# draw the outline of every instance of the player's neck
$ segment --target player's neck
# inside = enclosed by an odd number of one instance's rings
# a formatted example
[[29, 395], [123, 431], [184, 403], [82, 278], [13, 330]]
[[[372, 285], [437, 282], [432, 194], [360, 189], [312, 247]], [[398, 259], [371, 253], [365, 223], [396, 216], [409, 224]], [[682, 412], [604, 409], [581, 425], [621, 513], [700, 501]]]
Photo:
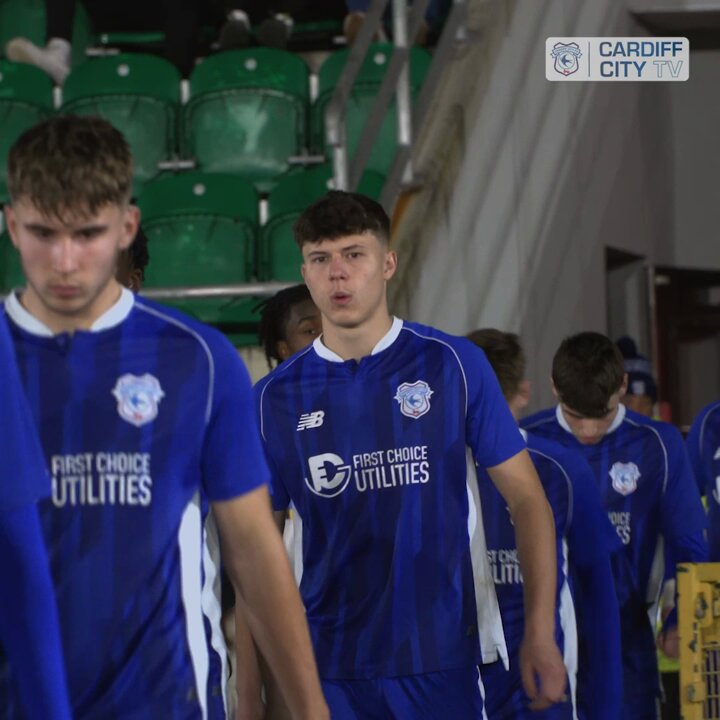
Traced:
[[391, 330], [393, 319], [385, 308], [384, 311], [355, 327], [343, 327], [328, 322], [327, 318], [323, 317], [323, 330], [322, 341], [324, 345], [344, 360], [354, 359], [358, 361], [371, 354], [373, 350], [382, 339]]
[[73, 313], [65, 313], [57, 311], [44, 302], [38, 294], [28, 285], [19, 296], [20, 302], [27, 311], [50, 330], [54, 334], [67, 333], [71, 334], [79, 330], [90, 330], [98, 319], [108, 311], [117, 302], [121, 295], [122, 287], [114, 278], [87, 306]]

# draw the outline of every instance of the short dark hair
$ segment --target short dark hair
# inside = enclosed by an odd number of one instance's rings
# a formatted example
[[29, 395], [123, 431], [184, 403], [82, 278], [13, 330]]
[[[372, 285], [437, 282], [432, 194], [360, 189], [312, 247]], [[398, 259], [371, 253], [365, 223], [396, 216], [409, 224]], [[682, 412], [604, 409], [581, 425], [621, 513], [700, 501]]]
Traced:
[[567, 407], [585, 417], [596, 418], [605, 416], [608, 411], [608, 403], [611, 396], [620, 390], [624, 379], [623, 357], [616, 344], [604, 335], [594, 332], [583, 332], [564, 339], [554, 356], [552, 368], [552, 379], [560, 399]]
[[277, 349], [278, 343], [287, 339], [286, 332], [291, 310], [294, 306], [312, 298], [306, 285], [301, 284], [281, 290], [255, 307], [261, 310], [260, 322], [258, 329], [258, 339], [264, 349], [269, 368], [282, 362]]
[[144, 279], [145, 271], [150, 259], [148, 244], [148, 239], [140, 225], [139, 225], [134, 239], [127, 251], [131, 271], [132, 269], [139, 270], [142, 279]]
[[8, 155], [7, 180], [8, 191], [12, 201], [27, 199], [46, 216], [61, 218], [68, 212], [78, 212], [90, 217], [103, 207], [110, 204], [123, 205], [129, 201], [132, 189], [133, 163], [129, 145], [120, 131], [100, 117], [67, 115], [52, 117], [25, 131], [14, 143]]
[[379, 203], [361, 194], [341, 191], [330, 191], [307, 208], [296, 221], [294, 227], [295, 240], [301, 250], [305, 244], [337, 239], [353, 235], [373, 233], [383, 245], [389, 244], [390, 230], [390, 221], [388, 215]]
[[522, 382], [525, 376], [526, 361], [524, 352], [520, 344], [518, 335], [491, 328], [486, 328], [473, 331], [466, 337], [483, 350], [498, 380], [505, 399], [509, 402], [518, 394]]

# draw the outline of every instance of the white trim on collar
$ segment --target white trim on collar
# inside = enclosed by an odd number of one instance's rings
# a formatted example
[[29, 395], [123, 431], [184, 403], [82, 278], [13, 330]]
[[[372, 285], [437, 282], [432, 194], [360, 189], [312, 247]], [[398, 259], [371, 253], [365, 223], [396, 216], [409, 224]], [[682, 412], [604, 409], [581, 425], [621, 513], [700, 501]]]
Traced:
[[[13, 322], [24, 330], [32, 334], [45, 337], [51, 337], [55, 334], [50, 329], [27, 310], [20, 302], [17, 290], [13, 290], [7, 297], [5, 301], [6, 312]], [[129, 289], [122, 287], [119, 299], [104, 313], [94, 322], [90, 329], [91, 333], [109, 329], [121, 323], [129, 314], [133, 307], [135, 300], [134, 295]]]
[[521, 435], [527, 444], [528, 436], [528, 434], [526, 430], [522, 428], [518, 428]]
[[[392, 345], [398, 337], [403, 327], [403, 321], [399, 318], [393, 316], [392, 324], [390, 329], [380, 340], [372, 350], [370, 355], [378, 354]], [[313, 341], [313, 347], [318, 356], [323, 359], [332, 362], [344, 362], [346, 361], [330, 349], [322, 342], [322, 336], [320, 336]]]
[[[622, 423], [625, 417], [626, 409], [622, 403], [619, 403], [616, 415], [605, 434], [606, 435], [615, 431]], [[556, 418], [560, 426], [566, 431], [573, 434], [571, 429], [566, 420], [562, 411], [560, 404], [556, 405]]]

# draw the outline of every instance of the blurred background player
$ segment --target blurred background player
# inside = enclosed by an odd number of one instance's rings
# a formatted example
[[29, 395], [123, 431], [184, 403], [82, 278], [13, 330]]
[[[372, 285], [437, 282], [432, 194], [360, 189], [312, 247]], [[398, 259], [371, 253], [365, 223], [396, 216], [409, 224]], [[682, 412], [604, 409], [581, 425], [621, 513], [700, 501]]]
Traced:
[[261, 315], [258, 331], [258, 339], [265, 352], [269, 368], [271, 369], [308, 345], [321, 334], [322, 328], [320, 312], [314, 302], [306, 285], [300, 284], [280, 291], [260, 305]]
[[710, 561], [720, 562], [720, 401], [715, 401], [702, 409], [693, 422], [687, 437], [687, 445], [690, 462], [701, 493], [705, 496], [708, 510], [708, 534]]
[[[247, 607], [253, 634], [271, 663], [294, 714], [306, 718], [327, 718], [296, 587], [270, 513], [265, 479], [268, 474], [258, 436], [248, 375], [233, 346], [217, 331], [138, 297], [115, 280], [118, 254], [129, 247], [137, 231], [138, 211], [129, 204], [133, 162], [125, 138], [106, 121], [95, 117], [58, 116], [29, 129], [11, 148], [8, 167], [10, 205], [6, 208], [7, 228], [21, 260], [27, 286], [4, 303], [29, 402], [54, 479], [53, 499], [40, 510], [53, 568], [73, 711], [78, 720], [129, 716], [141, 720], [208, 717], [209, 663], [203, 597], [216, 572], [203, 553], [204, 542], [223, 542], [225, 565]], [[15, 699], [7, 686], [7, 674], [0, 685], [1, 705], [14, 718]], [[202, 499], [212, 503], [214, 523], [203, 523]], [[220, 641], [218, 606], [214, 636]]]
[[[623, 720], [655, 720], [658, 713], [659, 683], [655, 639], [659, 597], [664, 577], [664, 546], [677, 562], [703, 562], [707, 560], [707, 545], [704, 537], [705, 515], [681, 435], [672, 425], [647, 418], [628, 409], [621, 403], [627, 384], [622, 355], [614, 343], [599, 333], [585, 332], [564, 339], [554, 357], [552, 369], [553, 390], [558, 400], [557, 407], [540, 412], [520, 423], [528, 430], [582, 452], [592, 468], [608, 515], [624, 545], [625, 563], [614, 566], [616, 587], [619, 593], [623, 660]], [[667, 656], [678, 657], [676, 612], [671, 612], [657, 641]]]
[[616, 343], [622, 354], [624, 371], [627, 375], [627, 389], [620, 401], [631, 410], [647, 417], [655, 417], [655, 407], [658, 398], [657, 385], [652, 374], [652, 367], [648, 358], [638, 353], [635, 341], [624, 335]]
[[[55, 596], [43, 537], [35, 502], [51, 495], [51, 483], [46, 464], [24, 396], [5, 317], [0, 319], [0, 367], [2, 374], [2, 389], [0, 393], [0, 435], [2, 466], [0, 482], [0, 642], [14, 679], [26, 720], [72, 720], [66, 685]], [[7, 708], [3, 708], [0, 713], [6, 719]]]
[[[556, 526], [558, 577], [556, 619], [556, 640], [562, 652], [569, 679], [568, 700], [541, 711], [530, 711], [519, 668], [519, 656], [524, 627], [523, 612], [523, 585], [517, 562], [517, 550], [512, 523], [503, 498], [481, 469], [478, 478], [486, 536], [509, 655], [509, 672], [499, 663], [481, 667], [488, 719], [514, 720], [538, 718], [572, 720], [578, 716], [578, 684], [580, 691], [581, 717], [587, 720], [606, 720], [619, 717], [622, 696], [619, 612], [610, 559], [622, 546], [604, 511], [591, 468], [581, 455], [553, 442], [525, 432], [527, 447], [553, 512]], [[467, 337], [482, 349], [495, 373], [513, 416], [517, 421], [530, 400], [530, 383], [525, 377], [525, 357], [517, 335], [489, 328], [472, 332]]]
[[[258, 333], [259, 343], [264, 349], [269, 369], [273, 368], [304, 348], [320, 335], [322, 329], [320, 314], [311, 297], [306, 285], [300, 284], [279, 291], [258, 306], [261, 312]], [[245, 621], [234, 612], [235, 598], [232, 585], [224, 574], [222, 587], [223, 625], [232, 657], [236, 652], [239, 664], [254, 664], [254, 658], [250, 657], [248, 662], [247, 653], [255, 655], [256, 650]], [[238, 697], [245, 710], [252, 712], [251, 707], [258, 708], [262, 713], [261, 678], [254, 670], [249, 676], [238, 673]], [[302, 533], [299, 518], [290, 511], [289, 516], [290, 522], [285, 522], [283, 540], [298, 578], [299, 549], [294, 542], [295, 533]], [[280, 700], [277, 690], [274, 686], [273, 691], [265, 694], [268, 717], [274, 718], [278, 712], [288, 712]], [[262, 674], [266, 683], [274, 681], [266, 666]]]

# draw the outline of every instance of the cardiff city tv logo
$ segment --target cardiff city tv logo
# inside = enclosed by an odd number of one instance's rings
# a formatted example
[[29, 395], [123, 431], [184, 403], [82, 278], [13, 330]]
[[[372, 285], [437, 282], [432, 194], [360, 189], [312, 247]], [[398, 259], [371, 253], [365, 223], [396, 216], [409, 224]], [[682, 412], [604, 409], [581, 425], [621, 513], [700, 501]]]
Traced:
[[158, 413], [158, 404], [164, 395], [159, 382], [153, 375], [147, 373], [139, 377], [131, 374], [125, 374], [118, 379], [112, 393], [116, 397], [118, 412], [121, 418], [138, 427], [150, 422], [156, 418]]
[[554, 67], [555, 71], [565, 76], [575, 73], [579, 68], [579, 59], [582, 55], [579, 45], [576, 42], [566, 43], [557, 42], [553, 47], [551, 55], [554, 59]]

